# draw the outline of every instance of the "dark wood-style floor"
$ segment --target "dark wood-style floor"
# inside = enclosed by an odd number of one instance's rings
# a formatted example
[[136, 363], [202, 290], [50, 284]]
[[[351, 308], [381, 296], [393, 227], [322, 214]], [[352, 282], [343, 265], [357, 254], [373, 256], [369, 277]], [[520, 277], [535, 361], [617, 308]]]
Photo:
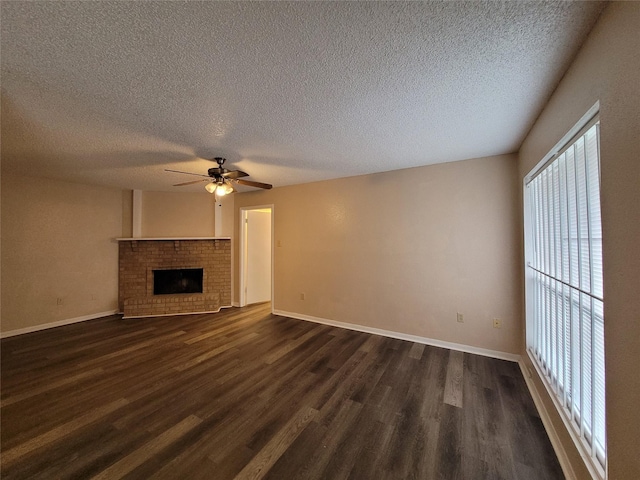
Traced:
[[114, 316], [2, 340], [2, 377], [1, 414], [2, 478], [197, 479], [483, 479], [527, 479], [564, 478], [519, 369], [514, 363], [271, 315], [269, 303], [241, 309], [228, 309], [218, 314], [124, 320]]

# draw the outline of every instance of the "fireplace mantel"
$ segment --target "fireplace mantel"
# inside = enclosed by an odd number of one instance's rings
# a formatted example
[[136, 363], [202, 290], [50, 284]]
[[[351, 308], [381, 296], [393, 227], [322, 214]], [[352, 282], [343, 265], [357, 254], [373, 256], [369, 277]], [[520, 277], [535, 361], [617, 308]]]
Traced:
[[136, 237], [130, 237], [126, 238], [116, 238], [115, 240], [119, 242], [130, 241], [170, 241], [205, 240], [230, 240], [232, 237]]

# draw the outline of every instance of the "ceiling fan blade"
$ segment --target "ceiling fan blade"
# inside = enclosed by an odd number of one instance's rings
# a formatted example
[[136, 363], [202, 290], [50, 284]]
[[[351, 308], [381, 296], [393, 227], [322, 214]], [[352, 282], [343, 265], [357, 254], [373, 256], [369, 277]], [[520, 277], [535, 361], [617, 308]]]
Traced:
[[245, 172], [237, 170], [233, 171], [228, 171], [220, 175], [228, 179], [235, 179], [248, 176], [250, 175]]
[[206, 181], [207, 180], [202, 179], [198, 179], [200, 180], [196, 180], [172, 185], [175, 186], [184, 186], [189, 185]]
[[255, 187], [265, 189], [271, 189], [273, 185], [264, 183], [252, 181], [248, 180], [234, 179], [234, 182], [239, 183], [237, 184]]
[[166, 172], [171, 172], [176, 173], [185, 174], [209, 178], [209, 176], [207, 175], [198, 174], [187, 172], [165, 169]]

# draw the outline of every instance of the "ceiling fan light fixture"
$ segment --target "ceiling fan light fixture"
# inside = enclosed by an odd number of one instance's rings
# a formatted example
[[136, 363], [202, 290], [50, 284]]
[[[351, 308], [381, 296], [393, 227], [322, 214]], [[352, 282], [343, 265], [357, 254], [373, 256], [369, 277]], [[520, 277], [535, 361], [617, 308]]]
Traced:
[[218, 196], [223, 196], [229, 194], [233, 192], [233, 187], [227, 183], [222, 183], [220, 186], [219, 184], [216, 192]]
[[[173, 186], [184, 186], [206, 181], [208, 182], [205, 186], [206, 191], [218, 197], [224, 196], [235, 192], [232, 182], [245, 186], [266, 189], [271, 189], [273, 185], [244, 179], [242, 178], [250, 175], [248, 173], [238, 170], [228, 170], [223, 167], [226, 160], [220, 156], [213, 159], [218, 165], [218, 167], [208, 168], [207, 175], [168, 169], [164, 171], [190, 175], [200, 177], [200, 179], [176, 184]], [[207, 178], [205, 180], [201, 177]]]

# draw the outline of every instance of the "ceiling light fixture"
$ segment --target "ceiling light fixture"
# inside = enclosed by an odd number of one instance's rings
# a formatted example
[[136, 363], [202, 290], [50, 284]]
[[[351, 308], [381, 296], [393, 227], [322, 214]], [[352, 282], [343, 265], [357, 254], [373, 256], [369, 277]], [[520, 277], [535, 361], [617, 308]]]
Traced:
[[205, 185], [205, 189], [210, 193], [216, 195], [216, 197], [224, 196], [233, 192], [234, 192], [233, 187], [226, 181], [221, 179], [216, 182], [211, 182]]
[[223, 196], [232, 193], [234, 190], [232, 186], [225, 182], [217, 185], [216, 194], [219, 196]]

